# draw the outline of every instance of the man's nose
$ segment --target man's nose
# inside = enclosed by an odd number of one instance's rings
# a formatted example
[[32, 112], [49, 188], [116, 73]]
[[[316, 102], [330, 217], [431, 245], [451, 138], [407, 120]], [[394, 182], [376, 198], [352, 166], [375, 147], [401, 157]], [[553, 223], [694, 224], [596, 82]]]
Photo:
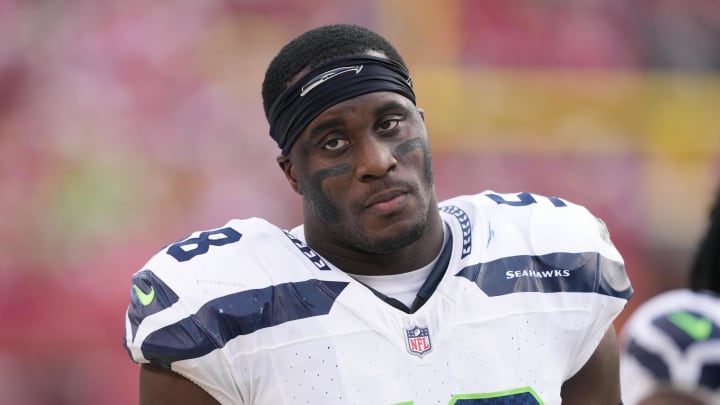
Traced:
[[367, 135], [360, 142], [356, 142], [356, 172], [359, 178], [363, 180], [368, 180], [385, 176], [387, 172], [396, 167], [397, 163], [392, 143], [386, 141], [376, 135]]

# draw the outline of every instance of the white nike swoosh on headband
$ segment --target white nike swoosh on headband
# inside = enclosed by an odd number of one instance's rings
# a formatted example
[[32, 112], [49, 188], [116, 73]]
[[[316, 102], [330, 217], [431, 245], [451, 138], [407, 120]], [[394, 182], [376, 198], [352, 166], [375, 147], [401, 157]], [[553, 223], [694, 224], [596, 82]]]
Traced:
[[342, 67], [335, 68], [320, 74], [309, 81], [301, 88], [300, 96], [302, 97], [316, 87], [328, 80], [340, 74], [354, 71], [356, 75], [361, 71], [364, 65], [358, 65], [354, 66], [350, 66]]

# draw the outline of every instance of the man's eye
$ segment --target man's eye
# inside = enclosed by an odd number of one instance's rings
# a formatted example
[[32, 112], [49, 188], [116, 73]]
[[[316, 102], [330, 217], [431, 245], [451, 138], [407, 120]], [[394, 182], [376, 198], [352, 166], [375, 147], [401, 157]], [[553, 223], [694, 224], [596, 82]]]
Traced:
[[328, 140], [322, 144], [322, 148], [326, 150], [332, 151], [341, 149], [349, 144], [348, 140], [341, 138], [333, 138]]
[[379, 125], [379, 130], [386, 131], [391, 130], [395, 128], [399, 125], [399, 120], [397, 119], [392, 119], [384, 121]]

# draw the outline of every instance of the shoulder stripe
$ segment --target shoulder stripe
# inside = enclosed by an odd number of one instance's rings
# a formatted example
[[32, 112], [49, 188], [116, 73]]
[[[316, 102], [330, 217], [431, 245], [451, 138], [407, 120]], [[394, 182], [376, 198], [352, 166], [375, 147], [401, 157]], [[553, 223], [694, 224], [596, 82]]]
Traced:
[[610, 260], [595, 252], [583, 252], [581, 253], [555, 253], [537, 256], [533, 255], [524, 255], [505, 257], [492, 261], [468, 266], [459, 271], [456, 276], [464, 277], [477, 284], [479, 288], [489, 296], [497, 296], [521, 292], [541, 292], [545, 293], [566, 292], [582, 292], [597, 293], [620, 298], [629, 299], [633, 292], [623, 263]]
[[718, 363], [704, 364], [701, 369], [699, 383], [704, 386], [710, 388], [710, 390], [717, 391], [720, 387], [720, 364]]
[[636, 340], [632, 339], [628, 343], [626, 350], [628, 354], [636, 359], [638, 363], [653, 375], [655, 379], [668, 381], [670, 378], [670, 372], [668, 364], [657, 354], [650, 351], [640, 345]]
[[250, 334], [258, 330], [275, 326], [290, 321], [328, 314], [338, 295], [348, 286], [347, 282], [322, 281], [313, 279], [301, 282], [280, 284], [260, 289], [243, 291], [225, 296], [209, 301], [195, 313], [173, 324], [151, 333], [142, 343], [143, 356], [151, 362], [168, 367], [175, 361], [199, 357], [225, 345], [229, 341], [237, 336]]
[[168, 286], [151, 271], [146, 269], [135, 274], [132, 278], [132, 284], [130, 294], [130, 305], [128, 309], [128, 316], [132, 331], [132, 338], [134, 339], [139, 325], [146, 317], [158, 312], [172, 305], [178, 301], [178, 297], [172, 289]]
[[[668, 364], [660, 355], [645, 348], [634, 339], [630, 339], [625, 350], [630, 356], [634, 357], [639, 364], [654, 376], [656, 380], [670, 381], [672, 377], [679, 377], [670, 375], [670, 368]], [[713, 391], [717, 390], [720, 386], [720, 364], [712, 360], [701, 365], [697, 382], [698, 385], [706, 387]], [[684, 352], [687, 347], [680, 347]], [[685, 337], [686, 343], [691, 339]], [[674, 341], [677, 338], [671, 335]], [[680, 344], [676, 340], [675, 344]]]

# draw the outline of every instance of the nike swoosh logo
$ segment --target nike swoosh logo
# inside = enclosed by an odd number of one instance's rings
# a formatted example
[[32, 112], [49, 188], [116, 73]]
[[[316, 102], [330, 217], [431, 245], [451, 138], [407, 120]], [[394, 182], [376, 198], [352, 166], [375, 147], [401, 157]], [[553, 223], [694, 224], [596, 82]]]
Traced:
[[686, 312], [677, 312], [668, 316], [668, 320], [686, 333], [696, 341], [702, 341], [707, 339], [712, 333], [712, 322], [705, 318], [696, 316]]
[[133, 285], [133, 289], [139, 300], [143, 306], [146, 306], [150, 304], [153, 300], [155, 296], [155, 291], [152, 285], [150, 289], [149, 293], [146, 293], [141, 290], [137, 285]]

